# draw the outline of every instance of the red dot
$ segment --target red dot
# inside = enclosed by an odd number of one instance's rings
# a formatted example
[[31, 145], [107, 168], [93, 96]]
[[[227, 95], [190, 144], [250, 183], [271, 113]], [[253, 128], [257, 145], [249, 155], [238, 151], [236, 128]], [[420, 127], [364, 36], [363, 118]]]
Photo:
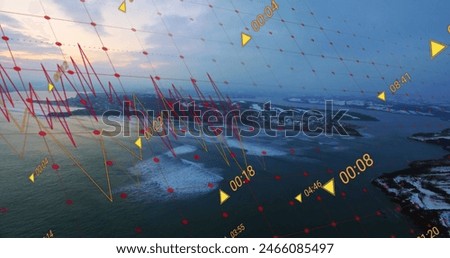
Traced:
[[80, 99], [80, 103], [83, 105], [87, 105], [87, 101], [83, 99]]
[[274, 179], [278, 181], [281, 180], [281, 176], [277, 175], [273, 177], [276, 178]]
[[230, 155], [232, 158], [236, 158], [236, 154], [233, 152], [231, 152]]
[[158, 80], [158, 82], [161, 78], [159, 76], [155, 76], [155, 80]]
[[214, 186], [214, 184], [212, 183], [208, 183], [208, 188], [213, 188]]
[[186, 219], [182, 219], [181, 223], [184, 225], [188, 225], [189, 223], [190, 222]]
[[100, 135], [100, 131], [98, 130], [94, 130], [93, 133], [95, 135]]
[[322, 201], [322, 198], [319, 194], [316, 198], [317, 201]]
[[138, 234], [142, 233], [142, 228], [140, 227], [136, 227], [135, 230], [136, 233]]
[[136, 32], [136, 29], [135, 28], [131, 28], [132, 31], [135, 32]]
[[292, 147], [290, 150], [290, 154], [294, 155], [295, 153], [295, 151]]
[[333, 227], [336, 227], [337, 225], [338, 224], [334, 221], [332, 221], [330, 225]]
[[267, 153], [267, 152], [263, 150], [261, 153], [262, 155], [266, 155]]
[[108, 51], [108, 48], [104, 47], [102, 47], [103, 52], [104, 51]]
[[148, 55], [148, 52], [146, 51], [141, 52], [145, 55]]
[[51, 18], [49, 16], [45, 15], [44, 17], [46, 20], [50, 20]]
[[341, 192], [341, 197], [344, 198], [346, 197], [346, 192]]
[[70, 70], [66, 71], [71, 75], [75, 74], [74, 73], [74, 71]]
[[357, 215], [354, 216], [355, 221], [360, 222], [361, 220], [361, 218]]
[[44, 137], [48, 134], [45, 133], [47, 132], [41, 131], [37, 134], [39, 134], [39, 136]]
[[26, 102], [31, 103], [34, 101], [30, 98], [26, 98]]
[[110, 167], [111, 166], [113, 166], [113, 162], [109, 160], [107, 162], [106, 160], [106, 165]]
[[226, 212], [222, 212], [222, 217], [225, 219], [229, 217], [229, 214]]
[[66, 200], [66, 202], [67, 205], [72, 205], [73, 203], [74, 202], [70, 199]]
[[368, 192], [367, 188], [364, 188], [361, 190], [365, 193], [367, 193]]
[[167, 189], [168, 194], [169, 193], [173, 193], [174, 191], [174, 189], [170, 187]]
[[196, 154], [195, 156], [194, 154], [194, 158], [195, 160], [199, 160], [200, 158], [200, 156]]
[[257, 210], [262, 213], [264, 210], [263, 206], [259, 206], [258, 205]]
[[309, 176], [309, 174], [306, 170], [305, 172], [304, 170], [303, 175], [305, 177]]
[[214, 131], [215, 135], [217, 136], [221, 134], [222, 132], [223, 131], [219, 128], [215, 128]]
[[327, 172], [328, 174], [332, 174], [333, 172], [333, 170], [329, 168], [328, 167]]
[[13, 69], [18, 72], [21, 71], [21, 68], [17, 66], [16, 65]]
[[97, 24], [95, 22], [91, 22], [90, 24], [95, 27]]
[[294, 206], [295, 204], [295, 202], [291, 200], [290, 202], [289, 200], [289, 204], [290, 206]]
[[309, 228], [305, 228], [304, 231], [305, 234], [309, 234], [310, 232]]
[[399, 206], [398, 205], [395, 209], [397, 212], [401, 212], [402, 208]]
[[62, 46], [61, 42], [55, 42], [55, 45], [60, 46]]
[[4, 41], [8, 41], [10, 39], [6, 36], [2, 36], [2, 38]]
[[378, 210], [377, 210], [375, 214], [377, 215], [375, 216], [382, 216], [382, 212]]
[[125, 199], [129, 196], [125, 193], [121, 193], [120, 196], [122, 199]]
[[117, 78], [120, 78], [120, 74], [116, 73], [113, 75]]
[[153, 160], [155, 163], [159, 163], [160, 161], [160, 159], [156, 157], [154, 157]]
[[57, 170], [61, 167], [59, 165], [55, 163], [55, 164], [52, 165], [52, 169], [55, 170]]
[[247, 184], [251, 181], [250, 180], [246, 178], [247, 179], [244, 179], [243, 183], [246, 184]]

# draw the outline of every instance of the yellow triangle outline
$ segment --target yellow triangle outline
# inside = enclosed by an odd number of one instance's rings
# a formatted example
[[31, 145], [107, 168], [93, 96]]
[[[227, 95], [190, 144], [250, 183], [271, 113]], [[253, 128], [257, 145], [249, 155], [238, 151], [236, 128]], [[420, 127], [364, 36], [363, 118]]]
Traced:
[[448, 47], [443, 43], [434, 40], [430, 40], [430, 51], [431, 59], [433, 59]]
[[135, 145], [140, 149], [142, 149], [142, 139], [140, 137], [135, 141]]
[[247, 34], [242, 32], [241, 35], [241, 44], [243, 48], [252, 38], [251, 36]]
[[220, 189], [219, 188], [219, 192], [220, 204], [221, 205], [231, 197], [226, 193]]
[[35, 181], [34, 173], [32, 173], [29, 177], [29, 179], [33, 184]]
[[332, 195], [335, 196], [335, 185], [334, 178], [332, 178], [332, 179], [325, 183], [322, 187], [322, 189], [323, 189]]
[[294, 198], [299, 202], [302, 203], [302, 194], [301, 193], [299, 194]]
[[124, 0], [118, 8], [118, 10], [122, 11], [122, 12], [126, 13], [126, 0]]
[[377, 97], [379, 97], [377, 98], [383, 101], [386, 101], [386, 95], [384, 91], [380, 93], [379, 93]]

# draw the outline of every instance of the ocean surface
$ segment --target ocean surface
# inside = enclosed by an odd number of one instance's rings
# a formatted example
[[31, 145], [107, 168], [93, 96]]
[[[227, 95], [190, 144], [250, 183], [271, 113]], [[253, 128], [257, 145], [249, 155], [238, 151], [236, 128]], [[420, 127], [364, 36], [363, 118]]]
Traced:
[[[7, 208], [7, 212], [0, 213], [0, 237], [42, 237], [50, 230], [59, 237], [230, 237], [230, 231], [243, 222], [245, 229], [238, 237], [415, 237], [427, 230], [420, 227], [383, 193], [370, 182], [380, 174], [405, 168], [410, 161], [439, 158], [448, 153], [437, 146], [407, 139], [411, 134], [419, 132], [435, 132], [450, 127], [449, 123], [433, 117], [392, 114], [376, 111], [349, 109], [374, 116], [380, 120], [376, 122], [350, 122], [360, 126], [363, 137], [325, 136], [310, 138], [303, 135], [292, 138], [259, 136], [252, 138], [243, 138], [242, 145], [234, 138], [225, 139], [238, 159], [236, 163], [228, 153], [229, 167], [218, 151], [215, 139], [179, 138], [171, 141], [177, 156], [173, 156], [159, 138], [153, 138], [148, 142], [144, 141], [143, 160], [139, 161], [133, 154], [138, 155], [139, 151], [134, 145], [135, 137], [100, 140], [90, 132], [97, 128], [85, 117], [77, 118], [82, 125], [70, 125], [79, 148], [74, 148], [61, 132], [55, 136], [65, 146], [64, 150], [47, 136], [45, 140], [37, 135], [38, 127], [30, 125], [25, 138], [12, 124], [1, 121], [0, 154], [0, 208]], [[338, 173], [351, 165], [366, 152], [375, 160], [373, 166], [345, 185], [340, 181]], [[336, 181], [336, 197], [320, 189], [299, 203], [293, 198], [318, 180], [323, 184], [332, 178]], [[242, 173], [237, 163], [251, 165], [257, 173], [250, 181], [234, 192], [230, 189], [229, 181]], [[50, 164], [32, 184], [28, 178], [34, 169], [48, 154], [48, 149], [52, 154]], [[104, 165], [106, 161], [113, 161], [108, 170], [113, 201], [108, 201], [108, 183]], [[223, 205], [219, 205], [219, 188], [229, 194], [230, 198]], [[79, 161], [85, 171], [96, 182], [98, 188], [75, 163], [74, 159]], [[56, 162], [61, 168], [55, 172], [50, 166]], [[25, 149], [23, 158], [19, 158], [21, 151]], [[71, 153], [73, 159], [68, 158], [66, 153]], [[241, 148], [247, 153], [244, 158]], [[106, 150], [102, 154], [102, 144]]]

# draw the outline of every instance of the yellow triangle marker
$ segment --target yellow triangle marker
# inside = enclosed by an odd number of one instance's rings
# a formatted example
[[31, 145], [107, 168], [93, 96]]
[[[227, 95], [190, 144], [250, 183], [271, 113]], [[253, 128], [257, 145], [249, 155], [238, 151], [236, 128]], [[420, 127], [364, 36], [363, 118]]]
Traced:
[[380, 93], [379, 93], [377, 97], [381, 100], [384, 101], [386, 101], [386, 96], [384, 91]]
[[139, 138], [135, 141], [135, 145], [140, 149], [142, 149], [142, 142], [141, 138]]
[[118, 9], [123, 12], [126, 13], [126, 1], [124, 0], [121, 4]]
[[34, 178], [34, 173], [30, 175], [29, 178], [32, 183], [34, 183], [35, 177]]
[[50, 83], [48, 85], [48, 91], [50, 92], [54, 89], [54, 85]]
[[442, 52], [447, 46], [444, 44], [436, 41], [430, 40], [430, 51], [431, 57], [432, 59]]
[[330, 180], [322, 186], [323, 189], [334, 196], [335, 196], [335, 189], [334, 178], [333, 178]]
[[243, 48], [252, 38], [250, 35], [243, 33], [241, 33], [241, 42]]
[[219, 189], [220, 205], [221, 205], [230, 198], [230, 196], [220, 189]]
[[295, 199], [301, 203], [302, 203], [302, 194], [300, 194], [296, 196]]

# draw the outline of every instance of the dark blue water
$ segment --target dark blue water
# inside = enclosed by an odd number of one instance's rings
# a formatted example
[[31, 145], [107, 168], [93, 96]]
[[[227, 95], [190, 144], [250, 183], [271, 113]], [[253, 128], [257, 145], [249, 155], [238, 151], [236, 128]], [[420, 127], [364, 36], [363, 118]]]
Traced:
[[[397, 205], [370, 182], [380, 174], [404, 168], [413, 160], [438, 158], [446, 154], [440, 147], [408, 140], [407, 136], [417, 132], [433, 132], [447, 128], [449, 124], [436, 118], [391, 114], [374, 111], [362, 111], [378, 118], [380, 122], [352, 122], [361, 126], [364, 137], [326, 137], [308, 138], [304, 136], [289, 139], [261, 137], [242, 139], [247, 152], [246, 159], [248, 165], [252, 165], [256, 173], [249, 184], [244, 185], [235, 192], [230, 189], [229, 180], [241, 174], [241, 170], [231, 158], [229, 167], [224, 161], [214, 144], [207, 142], [208, 152], [204, 151], [198, 141], [191, 138], [173, 141], [175, 147], [179, 147], [180, 153], [176, 158], [165, 154], [168, 150], [159, 139], [153, 139], [145, 145], [143, 163], [139, 163], [129, 152], [109, 139], [105, 140], [107, 158], [115, 163], [109, 170], [114, 201], [110, 202], [55, 144], [49, 141], [50, 148], [61, 168], [57, 174], [48, 167], [33, 185], [27, 178], [47, 153], [41, 138], [30, 136], [26, 145], [27, 152], [23, 159], [19, 159], [4, 142], [0, 141], [2, 160], [0, 182], [1, 191], [0, 206], [8, 208], [8, 212], [0, 214], [0, 237], [42, 237], [51, 229], [57, 237], [230, 237], [230, 231], [243, 222], [245, 229], [238, 237], [270, 237], [274, 236], [297, 237], [415, 237], [424, 230], [396, 209]], [[69, 148], [103, 190], [108, 194], [103, 157], [99, 143], [91, 137], [78, 136], [79, 149]], [[338, 173], [366, 153], [370, 154], [376, 164], [346, 185], [339, 180]], [[294, 197], [319, 179], [323, 183], [334, 177], [336, 182], [336, 197], [319, 189], [309, 197], [303, 196], [303, 203], [295, 202]], [[231, 196], [223, 205], [219, 205], [218, 194], [219, 187]], [[232, 147], [241, 166], [246, 165], [241, 150]], [[135, 139], [120, 139], [133, 151], [137, 151], [133, 144]], [[23, 138], [13, 138], [9, 140], [17, 146], [22, 146]], [[151, 159], [156, 156], [161, 160], [157, 164]], [[230, 140], [230, 146], [236, 146], [237, 142]], [[173, 188], [173, 193], [168, 192], [167, 188]], [[120, 198], [124, 192], [128, 198]], [[9, 125], [1, 125], [4, 130]], [[66, 203], [70, 198], [72, 205]]]

